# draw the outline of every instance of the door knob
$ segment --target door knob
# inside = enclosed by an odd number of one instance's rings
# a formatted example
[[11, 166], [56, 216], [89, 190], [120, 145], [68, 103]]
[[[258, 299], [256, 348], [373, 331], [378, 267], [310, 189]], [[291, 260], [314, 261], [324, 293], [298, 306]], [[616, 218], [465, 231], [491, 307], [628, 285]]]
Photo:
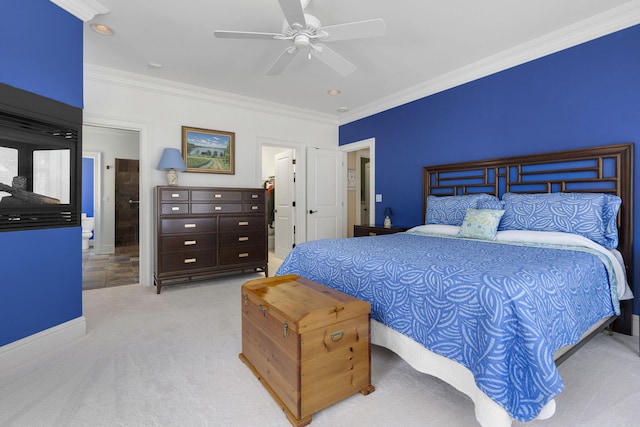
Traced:
[[314, 213], [318, 211], [316, 210], [309, 210], [309, 214], [313, 214]]

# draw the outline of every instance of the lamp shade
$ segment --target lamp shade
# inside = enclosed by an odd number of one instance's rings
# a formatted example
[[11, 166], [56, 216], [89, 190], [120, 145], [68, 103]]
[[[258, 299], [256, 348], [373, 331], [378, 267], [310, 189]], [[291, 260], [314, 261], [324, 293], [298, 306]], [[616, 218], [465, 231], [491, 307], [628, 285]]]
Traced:
[[384, 216], [387, 217], [392, 215], [392, 211], [390, 207], [385, 207], [384, 210]]
[[180, 171], [186, 170], [185, 164], [181, 154], [179, 150], [175, 148], [165, 148], [163, 152], [162, 156], [158, 164], [157, 169], [162, 170], [167, 170], [174, 169]]

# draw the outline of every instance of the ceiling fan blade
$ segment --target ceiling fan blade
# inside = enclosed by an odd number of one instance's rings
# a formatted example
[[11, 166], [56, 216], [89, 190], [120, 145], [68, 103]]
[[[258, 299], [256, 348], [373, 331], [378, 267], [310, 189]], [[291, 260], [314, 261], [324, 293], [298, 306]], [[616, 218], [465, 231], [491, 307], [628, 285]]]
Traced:
[[223, 38], [246, 39], [281, 39], [284, 35], [277, 33], [248, 32], [242, 31], [236, 31], [216, 30], [213, 35], [217, 38]]
[[285, 49], [267, 72], [267, 76], [272, 76], [280, 74], [289, 64], [293, 59], [297, 53], [298, 49], [294, 47], [290, 47]]
[[316, 49], [310, 49], [310, 52], [317, 58], [343, 76], [345, 76], [356, 70], [356, 66], [327, 46], [320, 43], [315, 43], [314, 45]]
[[301, 0], [278, 0], [281, 8], [290, 27], [293, 27], [297, 22], [303, 29], [307, 25]]
[[362, 38], [377, 37], [384, 36], [386, 33], [386, 26], [384, 20], [380, 19], [369, 20], [322, 27], [317, 30], [328, 33], [327, 37], [321, 36], [322, 41], [327, 42]]

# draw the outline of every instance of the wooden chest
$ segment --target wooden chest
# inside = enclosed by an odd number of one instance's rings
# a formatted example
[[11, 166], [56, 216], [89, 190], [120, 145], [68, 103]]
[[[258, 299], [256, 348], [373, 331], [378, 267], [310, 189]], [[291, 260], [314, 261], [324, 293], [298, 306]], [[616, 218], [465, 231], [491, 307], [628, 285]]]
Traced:
[[295, 275], [287, 275], [249, 281], [242, 286], [242, 352], [240, 356], [278, 403], [294, 426], [304, 426], [311, 422], [312, 414], [357, 392], [367, 395], [376, 389], [371, 385], [370, 354], [369, 303]]

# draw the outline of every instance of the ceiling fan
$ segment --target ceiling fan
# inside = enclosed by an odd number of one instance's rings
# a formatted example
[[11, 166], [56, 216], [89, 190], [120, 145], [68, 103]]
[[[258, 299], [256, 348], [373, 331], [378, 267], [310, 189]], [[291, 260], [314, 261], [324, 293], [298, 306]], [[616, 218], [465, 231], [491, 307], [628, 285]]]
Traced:
[[290, 63], [299, 51], [305, 51], [309, 59], [313, 57], [317, 58], [340, 74], [345, 76], [355, 71], [356, 66], [323, 43], [328, 42], [362, 38], [377, 37], [385, 35], [386, 31], [385, 22], [381, 19], [375, 19], [322, 27], [319, 19], [312, 15], [305, 13], [305, 9], [311, 0], [278, 0], [285, 17], [282, 33], [273, 33], [219, 30], [213, 31], [216, 38], [262, 39], [292, 41], [292, 45], [285, 49], [267, 72], [271, 76], [280, 74]]

